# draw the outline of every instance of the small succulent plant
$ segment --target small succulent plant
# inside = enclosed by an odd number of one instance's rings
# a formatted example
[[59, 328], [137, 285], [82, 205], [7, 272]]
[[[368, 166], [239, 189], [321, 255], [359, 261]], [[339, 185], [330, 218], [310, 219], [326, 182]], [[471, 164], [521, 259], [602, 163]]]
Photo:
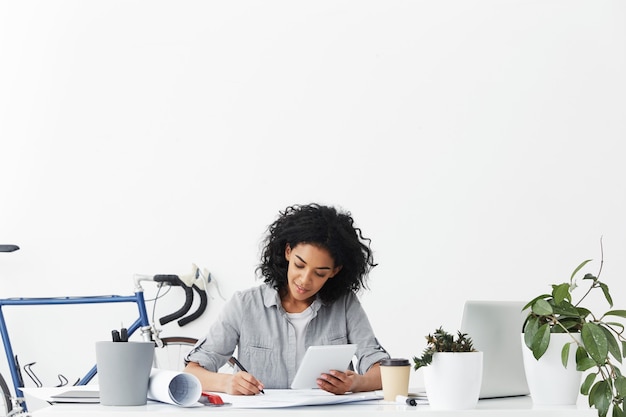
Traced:
[[429, 334], [426, 336], [427, 346], [422, 353], [422, 356], [413, 358], [415, 370], [428, 365], [432, 362], [433, 354], [437, 352], [475, 352], [472, 339], [465, 333], [458, 331], [456, 338], [451, 334], [447, 332], [440, 326], [433, 334]]

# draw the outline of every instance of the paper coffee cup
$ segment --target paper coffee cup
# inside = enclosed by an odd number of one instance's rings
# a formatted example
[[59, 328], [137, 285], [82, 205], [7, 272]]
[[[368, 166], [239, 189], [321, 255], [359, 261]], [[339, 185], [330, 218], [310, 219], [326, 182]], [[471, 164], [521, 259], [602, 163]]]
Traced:
[[384, 400], [389, 401], [395, 401], [397, 395], [408, 396], [408, 390], [410, 375], [410, 371], [411, 367], [408, 359], [400, 358], [392, 358], [390, 359], [385, 359], [380, 362], [380, 368]]

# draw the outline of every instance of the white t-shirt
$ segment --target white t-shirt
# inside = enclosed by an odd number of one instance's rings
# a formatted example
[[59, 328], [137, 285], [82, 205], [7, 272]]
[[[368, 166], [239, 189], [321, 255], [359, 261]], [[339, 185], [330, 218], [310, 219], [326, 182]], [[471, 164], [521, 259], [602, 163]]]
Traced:
[[313, 316], [313, 311], [310, 306], [303, 311], [299, 313], [287, 313], [289, 321], [293, 326], [295, 330], [296, 342], [296, 356], [297, 366], [299, 366], [305, 353], [304, 330], [305, 332], [306, 327]]

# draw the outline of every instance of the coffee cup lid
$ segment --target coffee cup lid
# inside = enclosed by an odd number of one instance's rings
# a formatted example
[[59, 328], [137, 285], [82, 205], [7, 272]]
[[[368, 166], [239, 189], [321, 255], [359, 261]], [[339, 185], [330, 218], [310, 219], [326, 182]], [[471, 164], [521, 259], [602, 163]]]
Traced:
[[387, 358], [389, 359], [385, 359], [381, 360], [380, 365], [383, 366], [409, 366], [410, 364], [409, 360], [404, 358]]

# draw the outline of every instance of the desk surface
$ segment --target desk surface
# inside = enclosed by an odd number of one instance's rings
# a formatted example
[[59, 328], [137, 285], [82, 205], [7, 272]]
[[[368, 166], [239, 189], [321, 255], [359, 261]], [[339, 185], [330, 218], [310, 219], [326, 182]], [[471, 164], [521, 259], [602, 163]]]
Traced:
[[144, 406], [126, 407], [119, 407], [103, 406], [99, 404], [58, 404], [38, 410], [32, 413], [33, 417], [88, 416], [103, 416], [136, 417], [156, 415], [160, 417], [179, 417], [184, 414], [193, 415], [200, 415], [204, 413], [220, 413], [227, 417], [234, 416], [265, 416], [282, 414], [286, 416], [301, 415], [311, 416], [329, 412], [334, 416], [359, 417], [366, 415], [404, 416], [417, 413], [420, 417], [455, 417], [459, 415], [470, 417], [486, 416], [493, 417], [511, 415], [517, 417], [597, 417], [597, 411], [583, 406], [563, 407], [554, 406], [548, 407], [534, 407], [530, 397], [517, 397], [515, 398], [480, 400], [476, 409], [460, 411], [451, 411], [431, 410], [429, 406], [419, 406], [413, 407], [380, 401], [334, 405], [283, 408], [279, 409], [241, 409], [222, 407], [183, 408], [167, 404], [151, 402]]

